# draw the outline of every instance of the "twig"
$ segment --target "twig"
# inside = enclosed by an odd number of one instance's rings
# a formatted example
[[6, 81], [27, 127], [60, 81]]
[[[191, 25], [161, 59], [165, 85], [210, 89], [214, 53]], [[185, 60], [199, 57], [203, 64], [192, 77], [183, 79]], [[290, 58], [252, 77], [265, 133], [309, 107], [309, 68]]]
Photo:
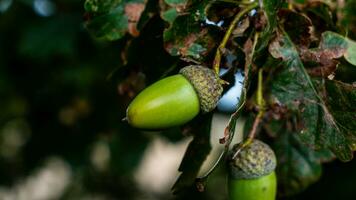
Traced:
[[222, 54], [222, 52], [224, 49], [235, 27], [242, 17], [250, 11], [258, 6], [258, 4], [259, 3], [255, 2], [247, 6], [237, 14], [236, 15], [230, 25], [227, 31], [224, 36], [224, 37], [217, 50], [216, 53], [213, 63], [213, 69], [218, 76], [219, 74], [220, 66]]
[[234, 4], [239, 5], [250, 5], [251, 3], [251, 1], [246, 1], [248, 0], [243, 1], [243, 0], [242, 1], [236, 0], [214, 0], [217, 2], [221, 2]]

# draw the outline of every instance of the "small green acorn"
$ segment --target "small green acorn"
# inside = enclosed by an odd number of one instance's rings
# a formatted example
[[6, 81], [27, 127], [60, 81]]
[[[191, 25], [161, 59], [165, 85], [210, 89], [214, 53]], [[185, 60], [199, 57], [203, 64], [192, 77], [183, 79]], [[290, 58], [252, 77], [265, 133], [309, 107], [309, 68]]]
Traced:
[[[277, 180], [275, 172], [276, 164], [276, 157], [272, 149], [266, 144], [258, 140], [254, 140], [251, 144], [240, 151], [236, 158], [229, 162], [228, 191], [230, 200], [275, 200], [276, 196]], [[237, 150], [237, 145], [235, 145], [233, 149], [233, 155]]]
[[198, 65], [191, 65], [181, 69], [179, 74], [167, 77], [151, 85], [138, 94], [130, 104], [127, 109], [127, 114], [126, 119], [131, 126], [138, 128], [156, 130], [181, 125], [193, 119], [200, 111], [205, 112], [210, 112], [215, 108], [220, 97], [223, 89], [218, 77], [211, 69]]

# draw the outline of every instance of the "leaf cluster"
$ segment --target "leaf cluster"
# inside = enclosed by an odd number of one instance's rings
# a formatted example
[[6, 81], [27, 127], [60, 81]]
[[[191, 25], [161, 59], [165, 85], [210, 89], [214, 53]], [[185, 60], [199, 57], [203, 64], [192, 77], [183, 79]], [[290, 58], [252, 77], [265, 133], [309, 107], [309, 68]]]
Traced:
[[[301, 191], [319, 179], [322, 172], [322, 162], [332, 161], [335, 157], [342, 161], [350, 161], [356, 148], [356, 88], [355, 83], [356, 43], [352, 40], [356, 31], [354, 25], [355, 17], [351, 7], [355, 5], [355, 1], [348, 1], [347, 5], [339, 5], [335, 1], [318, 2], [263, 0], [237, 23], [223, 50], [218, 48], [235, 16], [247, 6], [250, 1], [238, 0], [217, 0], [213, 1], [203, 0], [117, 0], [106, 1], [94, 0], [86, 0], [85, 7], [88, 17], [85, 25], [95, 36], [109, 40], [126, 39], [127, 49], [123, 53], [128, 66], [134, 62], [131, 54], [135, 54], [135, 41], [145, 38], [145, 31], [152, 21], [160, 21], [163, 28], [157, 33], [162, 42], [162, 47], [170, 56], [176, 58], [164, 69], [148, 69], [141, 65], [144, 73], [159, 77], [166, 76], [187, 63], [198, 63], [212, 68], [214, 61], [214, 55], [219, 50], [222, 54], [220, 68], [226, 68], [232, 71], [243, 70], [245, 74], [243, 95], [236, 112], [232, 114], [225, 133], [220, 133], [228, 150], [238, 117], [253, 119], [263, 112], [257, 131], [257, 137], [264, 138], [274, 149], [278, 158], [278, 172], [281, 195], [290, 195]], [[210, 149], [207, 136], [210, 129], [206, 127], [197, 126], [192, 123], [195, 136], [187, 151], [179, 169], [183, 173], [173, 188], [175, 192], [194, 183], [200, 166]], [[245, 127], [246, 137], [251, 131], [253, 120], [247, 120]], [[262, 86], [258, 86], [258, 73], [263, 70]], [[256, 100], [259, 90], [262, 91], [263, 105]], [[210, 126], [207, 116], [201, 116], [207, 121], [205, 126]], [[203, 180], [198, 180], [197, 185], [201, 186]]]

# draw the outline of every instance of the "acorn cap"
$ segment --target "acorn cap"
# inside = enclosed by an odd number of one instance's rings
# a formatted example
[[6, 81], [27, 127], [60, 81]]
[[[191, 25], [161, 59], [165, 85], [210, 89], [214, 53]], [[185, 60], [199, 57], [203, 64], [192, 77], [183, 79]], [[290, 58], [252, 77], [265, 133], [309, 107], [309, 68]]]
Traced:
[[216, 106], [221, 96], [223, 90], [222, 86], [219, 82], [219, 77], [215, 74], [213, 70], [209, 69], [209, 68], [198, 65], [191, 65], [185, 67], [180, 70], [180, 72], [184, 77], [188, 79], [195, 89], [198, 95], [200, 103], [200, 107], [203, 112], [209, 112], [213, 110]]
[[[234, 179], [253, 179], [261, 177], [267, 175], [271, 173], [275, 170], [276, 166], [276, 157], [272, 149], [266, 144], [259, 140], [255, 139], [252, 143], [240, 151], [234, 160], [231, 160], [229, 164], [230, 169], [230, 176]], [[233, 147], [233, 155], [237, 150], [238, 144]]]

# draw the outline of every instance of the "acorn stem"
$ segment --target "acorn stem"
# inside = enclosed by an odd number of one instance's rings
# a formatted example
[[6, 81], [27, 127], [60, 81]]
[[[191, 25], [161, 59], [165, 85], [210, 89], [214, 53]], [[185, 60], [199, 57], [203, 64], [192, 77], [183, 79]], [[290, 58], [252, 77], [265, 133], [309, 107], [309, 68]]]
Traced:
[[263, 98], [263, 68], [259, 69], [258, 78], [258, 84], [257, 93], [256, 97], [257, 105], [259, 109], [258, 113], [255, 119], [251, 130], [248, 135], [247, 139], [239, 146], [237, 150], [234, 154], [232, 158], [233, 159], [235, 159], [242, 149], [246, 147], [251, 144], [251, 143], [255, 137], [256, 133], [257, 133], [257, 129], [263, 116], [265, 112], [265, 102]]
[[257, 115], [257, 116], [254, 121], [252, 128], [248, 135], [247, 139], [242, 143], [239, 146], [237, 150], [234, 154], [232, 158], [232, 159], [236, 159], [241, 150], [245, 148], [252, 143], [253, 139], [254, 139], [257, 132], [257, 129], [259, 125], [262, 118], [263, 114], [261, 115]]
[[229, 26], [229, 27], [226, 33], [225, 34], [223, 39], [218, 47], [213, 63], [213, 69], [217, 75], [219, 75], [220, 65], [221, 61], [222, 53], [233, 31], [240, 19], [251, 10], [257, 7], [259, 3], [255, 2], [247, 6], [242, 10], [238, 13], [237, 13], [235, 17]]
[[263, 70], [264, 69], [260, 68], [258, 74], [258, 82], [257, 95], [256, 102], [257, 100], [257, 105], [259, 109], [259, 115], [262, 111], [263, 113], [265, 109], [265, 102], [263, 98]]

